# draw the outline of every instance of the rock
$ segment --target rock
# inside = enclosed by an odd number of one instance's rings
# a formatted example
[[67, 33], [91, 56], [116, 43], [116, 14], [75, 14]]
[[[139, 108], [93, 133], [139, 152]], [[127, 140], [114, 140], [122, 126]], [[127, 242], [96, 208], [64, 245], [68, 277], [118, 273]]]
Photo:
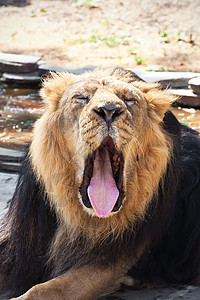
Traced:
[[20, 73], [25, 73], [34, 72], [38, 70], [38, 62], [40, 61], [40, 57], [22, 55], [5, 53], [0, 52], [0, 72]]
[[21, 167], [21, 160], [23, 156], [23, 152], [18, 151], [16, 150], [12, 150], [4, 148], [0, 148], [0, 172], [10, 172], [14, 173], [19, 172], [19, 171]]
[[0, 172], [10, 172], [15, 173], [20, 171], [21, 165], [20, 163], [8, 162], [1, 162], [0, 160]]
[[192, 89], [193, 93], [200, 95], [200, 77], [197, 77], [190, 79], [188, 83], [190, 88]]
[[179, 105], [189, 107], [199, 108], [200, 106], [200, 95], [194, 94], [191, 90], [187, 89], [168, 89], [167, 92], [174, 95], [179, 97], [179, 99], [175, 102]]
[[17, 162], [21, 161], [21, 159], [23, 156], [23, 152], [15, 150], [13, 150], [5, 148], [0, 148], [0, 161], [2, 161]]
[[188, 87], [188, 81], [193, 78], [199, 76], [200, 76], [200, 73], [186, 72], [151, 72], [143, 71], [136, 69], [129, 69], [134, 72], [142, 79], [147, 82], [159, 82], [164, 89], [168, 87], [173, 88], [177, 88]]
[[1, 80], [5, 83], [10, 85], [17, 86], [26, 86], [37, 87], [41, 81], [41, 79], [39, 76], [30, 74], [20, 74], [7, 73], [3, 73], [2, 76]]
[[92, 71], [97, 67], [92, 66], [74, 67], [55, 66], [53, 66], [46, 64], [40, 64], [38, 68], [39, 70], [39, 74], [40, 76], [44, 74], [50, 72], [48, 71], [59, 72], [69, 72], [75, 74], [81, 74], [87, 72]]

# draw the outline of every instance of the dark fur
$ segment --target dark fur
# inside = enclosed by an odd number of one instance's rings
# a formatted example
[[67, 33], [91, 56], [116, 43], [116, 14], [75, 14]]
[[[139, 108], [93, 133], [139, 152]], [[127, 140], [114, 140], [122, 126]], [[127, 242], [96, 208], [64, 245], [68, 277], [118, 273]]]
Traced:
[[7, 214], [2, 221], [0, 231], [1, 235], [7, 234], [8, 238], [0, 245], [0, 264], [1, 266], [0, 277], [2, 272], [4, 274], [6, 286], [4, 286], [3, 291], [9, 289], [12, 295], [19, 295], [33, 285], [46, 279], [48, 272], [45, 262], [45, 258], [49, 242], [52, 238], [55, 231], [57, 222], [54, 212], [50, 208], [42, 187], [37, 181], [31, 169], [29, 160], [26, 154], [15, 191]]
[[144, 219], [128, 229], [119, 238], [115, 239], [111, 236], [103, 244], [95, 245], [89, 254], [87, 246], [88, 238], [82, 236], [77, 239], [73, 245], [67, 237], [67, 233], [60, 248], [49, 263], [48, 258], [48, 250], [58, 227], [55, 213], [50, 208], [42, 186], [37, 182], [30, 165], [28, 156], [25, 158], [15, 193], [12, 200], [9, 211], [3, 220], [1, 226], [1, 234], [6, 233], [7, 237], [0, 246], [0, 259], [1, 273], [5, 284], [1, 292], [10, 290], [10, 297], [19, 295], [37, 283], [45, 281], [52, 277], [57, 276], [68, 270], [76, 264], [85, 264], [92, 261], [98, 264], [105, 264], [114, 263], [115, 259], [126, 252], [130, 257], [137, 256], [141, 245], [145, 246], [144, 253], [137, 264], [128, 272], [141, 282], [156, 284], [200, 284], [200, 172], [200, 138], [196, 132], [180, 124], [169, 110], [163, 121], [163, 126], [173, 139], [174, 145], [172, 159], [166, 172], [164, 186], [161, 184], [159, 189], [158, 198], [153, 199]]

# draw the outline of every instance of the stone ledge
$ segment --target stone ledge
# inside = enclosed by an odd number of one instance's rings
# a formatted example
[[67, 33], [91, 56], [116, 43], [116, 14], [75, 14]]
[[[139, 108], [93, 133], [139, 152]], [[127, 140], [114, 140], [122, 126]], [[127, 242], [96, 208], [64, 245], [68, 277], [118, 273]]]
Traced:
[[190, 88], [192, 89], [193, 93], [200, 95], [200, 77], [197, 77], [190, 79], [188, 83]]
[[[47, 64], [38, 57], [32, 56], [14, 54], [4, 53], [0, 52], [0, 71], [3, 75], [2, 79], [8, 84], [13, 84], [14, 82], [19, 84], [23, 83], [25, 85], [30, 86], [30, 84], [37, 85], [40, 81], [40, 77], [50, 71], [59, 72], [59, 71], [68, 72], [75, 74], [82, 74], [82, 73], [94, 70], [96, 66], [53, 66]], [[144, 80], [148, 82], [157, 82], [161, 83], [162, 87], [165, 88], [169, 87], [174, 88], [178, 88], [187, 87], [189, 80], [195, 77], [200, 76], [200, 73], [186, 72], [154, 72], [144, 71], [133, 68], [128, 68], [134, 72], [140, 77]]]
[[37, 86], [41, 81], [41, 80], [40, 76], [33, 74], [35, 75], [29, 74], [21, 74], [7, 73], [3, 73], [2, 76], [1, 81], [9, 85], [9, 84], [17, 86]]
[[4, 148], [0, 148], [0, 172], [9, 172], [14, 173], [19, 172], [19, 171], [21, 167], [21, 161], [23, 156], [23, 152], [15, 150], [6, 149]]
[[167, 92], [171, 94], [179, 97], [177, 101], [176, 102], [178, 105], [188, 107], [199, 108], [200, 106], [200, 95], [198, 95], [192, 92], [192, 90], [188, 89], [169, 89]]
[[40, 77], [41, 76], [49, 72], [49, 71], [58, 72], [67, 72], [75, 74], [82, 74], [86, 72], [92, 71], [97, 67], [93, 66], [84, 66], [80, 67], [76, 66], [72, 67], [68, 66], [69, 67], [59, 66], [53, 66], [43, 63], [45, 64], [40, 64], [38, 68], [39, 72]]
[[21, 161], [21, 159], [23, 156], [23, 152], [21, 151], [13, 150], [5, 148], [0, 147], [0, 161], [2, 161], [17, 162]]
[[21, 165], [20, 163], [8, 162], [1, 162], [0, 160], [0, 172], [8, 172], [15, 173], [20, 171]]
[[38, 70], [38, 64], [41, 60], [39, 57], [23, 55], [16, 54], [4, 53], [0, 52], [0, 72], [22, 73], [26, 73], [33, 72]]

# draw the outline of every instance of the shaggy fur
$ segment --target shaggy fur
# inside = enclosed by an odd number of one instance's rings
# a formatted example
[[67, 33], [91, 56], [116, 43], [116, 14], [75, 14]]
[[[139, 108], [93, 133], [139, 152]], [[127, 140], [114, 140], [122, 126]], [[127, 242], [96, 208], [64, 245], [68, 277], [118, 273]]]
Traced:
[[[45, 114], [35, 123], [33, 140], [25, 158], [18, 182], [8, 213], [1, 222], [0, 233], [0, 293], [9, 292], [10, 297], [20, 295], [36, 284], [47, 281], [73, 270], [84, 270], [84, 266], [95, 266], [96, 270], [106, 270], [110, 267], [117, 266], [119, 261], [129, 261], [129, 274], [142, 286], [150, 284], [154, 285], [173, 284], [200, 284], [200, 141], [198, 133], [180, 124], [175, 117], [168, 109], [174, 99], [159, 88], [158, 84], [148, 84], [139, 79], [133, 72], [118, 68], [113, 70], [99, 70], [79, 76], [65, 73], [53, 74], [44, 82], [41, 94], [46, 104]], [[108, 135], [113, 139], [116, 149], [123, 156], [123, 187], [121, 191], [122, 203], [119, 209], [110, 213], [107, 218], [98, 218], [92, 208], [85, 207], [81, 188], [85, 177], [85, 166], [92, 155], [100, 146], [104, 138]], [[120, 104], [121, 109], [120, 114], [116, 114], [110, 128], [106, 127], [105, 120], [97, 110], [100, 106], [114, 103]], [[111, 288], [106, 288], [91, 296], [83, 294], [75, 299], [94, 299]], [[38, 299], [33, 297], [25, 299]]]

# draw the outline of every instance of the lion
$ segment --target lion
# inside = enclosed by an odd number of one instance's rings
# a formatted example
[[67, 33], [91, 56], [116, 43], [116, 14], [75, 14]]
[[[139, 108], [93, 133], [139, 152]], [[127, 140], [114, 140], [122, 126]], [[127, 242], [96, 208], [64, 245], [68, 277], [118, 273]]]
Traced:
[[97, 69], [93, 72], [80, 75], [65, 73], [52, 73], [44, 80], [41, 92], [45, 107], [42, 117], [36, 121], [33, 132], [33, 139], [27, 150], [16, 188], [8, 212], [1, 222], [0, 247], [0, 291], [12, 299], [27, 300], [93, 300], [103, 295], [117, 290], [124, 284], [134, 288], [172, 284], [200, 285], [200, 139], [197, 132], [179, 123], [168, 107], [176, 98], [163, 91], [157, 83], [146, 83], [131, 71], [121, 68], [113, 69]]

